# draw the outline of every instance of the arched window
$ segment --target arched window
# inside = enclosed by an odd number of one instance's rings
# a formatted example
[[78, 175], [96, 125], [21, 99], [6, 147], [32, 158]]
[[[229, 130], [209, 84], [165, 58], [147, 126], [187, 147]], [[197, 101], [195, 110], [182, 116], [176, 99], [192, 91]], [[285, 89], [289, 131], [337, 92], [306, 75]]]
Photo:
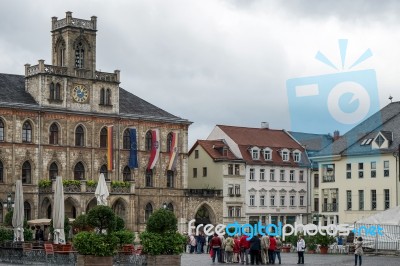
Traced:
[[149, 131], [146, 133], [145, 140], [145, 150], [147, 151], [151, 151], [152, 147], [152, 133], [153, 132]]
[[55, 100], [61, 100], [61, 87], [59, 83], [57, 83], [55, 89]]
[[170, 133], [167, 135], [167, 152], [171, 152], [172, 147], [173, 135], [174, 134]]
[[83, 43], [81, 41], [76, 45], [75, 52], [75, 67], [78, 68], [84, 68], [84, 51], [85, 51]]
[[130, 130], [128, 129], [126, 129], [123, 134], [123, 149], [128, 149], [132, 148], [129, 146], [131, 146], [130, 139]]
[[172, 204], [173, 203], [170, 203], [168, 204], [166, 209], [172, 211], [170, 212], [174, 212], [174, 208]]
[[152, 203], [148, 203], [145, 208], [145, 221], [147, 221], [152, 214], [153, 212], [153, 208], [151, 204]]
[[106, 166], [105, 164], [101, 166], [100, 170], [100, 174], [102, 173], [104, 174], [104, 178], [107, 180], [108, 180], [108, 176], [107, 165]]
[[28, 143], [32, 142], [32, 128], [31, 124], [27, 121], [23, 124], [22, 133], [22, 142], [28, 142]]
[[74, 179], [77, 180], [84, 180], [85, 178], [85, 170], [84, 166], [82, 162], [78, 162], [75, 166], [74, 171]]
[[49, 143], [55, 145], [59, 144], [58, 143], [58, 141], [59, 137], [58, 139], [59, 130], [58, 125], [55, 123], [53, 123], [50, 127], [50, 132]]
[[107, 147], [107, 128], [105, 127], [103, 127], [100, 132], [100, 148], [104, 148]]
[[58, 50], [59, 55], [58, 59], [59, 58], [58, 64], [59, 62], [59, 66], [64, 66], [65, 62], [64, 63], [65, 59], [64, 61], [65, 55], [65, 45], [63, 42], [59, 47], [59, 52]]
[[[0, 183], [3, 183], [4, 181], [3, 172], [4, 174], [3, 164], [1, 160], [0, 162]], [[1, 220], [0, 220], [1, 223], [3, 221]]]
[[75, 133], [75, 146], [83, 147], [84, 145], [84, 130], [82, 126], [80, 125], [76, 128]]
[[22, 183], [27, 184], [31, 184], [31, 164], [27, 161], [25, 161], [22, 166]]
[[56, 99], [55, 98], [55, 87], [53, 82], [51, 82], [49, 88], [50, 95], [49, 99], [52, 100]]
[[131, 169], [127, 166], [123, 169], [123, 181], [131, 181], [132, 179], [131, 173]]
[[172, 188], [174, 187], [174, 172], [170, 170], [168, 170], [167, 173], [167, 187]]
[[31, 220], [31, 204], [30, 206], [29, 202], [25, 201], [24, 204], [24, 218], [27, 220]]
[[3, 136], [5, 136], [4, 131], [5, 133], [4, 128], [4, 123], [0, 118], [0, 141], [4, 141], [5, 137]]
[[105, 104], [107, 105], [111, 105], [111, 90], [109, 89], [107, 89], [106, 92]]
[[56, 163], [54, 162], [50, 165], [49, 172], [49, 179], [56, 179], [56, 178], [58, 174], [58, 167]]
[[147, 169], [149, 170], [146, 170], [146, 187], [153, 187], [153, 171], [151, 169]]
[[100, 105], [104, 105], [105, 103], [105, 90], [106, 89], [102, 88], [100, 90]]

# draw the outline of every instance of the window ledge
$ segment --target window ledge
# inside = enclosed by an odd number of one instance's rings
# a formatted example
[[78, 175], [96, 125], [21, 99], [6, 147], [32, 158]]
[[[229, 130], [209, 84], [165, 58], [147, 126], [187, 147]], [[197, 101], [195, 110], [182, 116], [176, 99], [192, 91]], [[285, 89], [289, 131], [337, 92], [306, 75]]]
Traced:
[[255, 182], [257, 180], [253, 179], [249, 179], [249, 181]]
[[279, 182], [288, 182], [285, 180], [279, 180]]
[[275, 180], [268, 180], [271, 182], [278, 182]]
[[266, 182], [268, 180], [263, 179], [258, 181], [262, 182]]
[[48, 99], [49, 104], [50, 103], [59, 104], [63, 103], [63, 100], [61, 99]]
[[106, 108], [110, 108], [114, 106], [111, 104], [99, 104], [99, 106]]
[[289, 183], [296, 183], [296, 181], [289, 181]]
[[306, 181], [302, 180], [297, 182], [301, 183], [306, 183]]

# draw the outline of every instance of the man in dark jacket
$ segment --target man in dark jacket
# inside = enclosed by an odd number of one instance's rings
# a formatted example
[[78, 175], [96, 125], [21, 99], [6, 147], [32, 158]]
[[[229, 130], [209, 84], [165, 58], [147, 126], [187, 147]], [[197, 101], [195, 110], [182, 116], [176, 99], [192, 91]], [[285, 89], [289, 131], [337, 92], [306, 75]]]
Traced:
[[261, 244], [260, 236], [254, 235], [250, 240], [250, 253], [251, 265], [255, 265], [254, 264], [255, 261], [258, 266], [260, 264], [259, 257], [260, 259]]

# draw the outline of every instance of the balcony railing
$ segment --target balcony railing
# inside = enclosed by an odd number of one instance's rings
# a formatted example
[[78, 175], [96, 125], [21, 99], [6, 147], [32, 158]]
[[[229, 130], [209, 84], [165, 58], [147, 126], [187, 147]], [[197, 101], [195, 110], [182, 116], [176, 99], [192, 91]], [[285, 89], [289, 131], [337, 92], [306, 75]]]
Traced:
[[323, 182], [335, 182], [335, 176], [333, 175], [324, 175], [322, 181]]
[[185, 195], [190, 196], [196, 196], [213, 197], [218, 197], [224, 195], [222, 194], [223, 190], [211, 189], [189, 189], [185, 191]]
[[325, 212], [337, 212], [338, 210], [338, 203], [326, 203], [328, 204], [323, 204], [322, 207], [322, 211]]

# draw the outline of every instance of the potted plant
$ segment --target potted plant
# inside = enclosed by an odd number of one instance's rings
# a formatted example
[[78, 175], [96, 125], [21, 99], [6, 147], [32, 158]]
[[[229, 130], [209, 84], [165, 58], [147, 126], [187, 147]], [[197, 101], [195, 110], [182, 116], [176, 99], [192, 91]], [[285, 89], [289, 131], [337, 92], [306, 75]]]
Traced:
[[315, 236], [310, 235], [306, 235], [308, 236], [305, 236], [305, 240], [306, 246], [308, 253], [313, 254], [314, 254], [317, 248], [316, 240]]
[[[74, 248], [78, 251], [78, 258], [77, 265], [113, 265], [113, 255], [116, 254], [120, 240], [116, 235], [112, 234], [116, 227], [116, 219], [114, 213], [110, 207], [100, 205], [93, 208], [87, 213], [87, 217], [81, 221], [83, 224], [87, 223], [87, 227], [92, 228], [96, 228], [96, 232], [86, 232], [88, 231], [79, 232], [73, 239]], [[80, 227], [86, 227], [86, 224]]]
[[335, 242], [335, 238], [334, 237], [329, 235], [326, 232], [325, 235], [322, 235], [322, 234], [318, 232], [315, 236], [315, 243], [320, 245], [320, 250], [321, 254], [327, 254], [327, 253], [329, 246]]
[[290, 252], [291, 248], [291, 247], [295, 247], [297, 243], [298, 236], [293, 234], [291, 235], [286, 236], [283, 244], [282, 251], [283, 252], [285, 253]]
[[147, 254], [147, 265], [150, 266], [162, 265], [169, 266], [181, 265], [181, 254], [186, 243], [186, 238], [177, 231], [177, 219], [172, 211], [164, 209], [159, 209], [150, 216], [147, 222], [146, 230], [140, 234], [140, 238], [144, 253]]

